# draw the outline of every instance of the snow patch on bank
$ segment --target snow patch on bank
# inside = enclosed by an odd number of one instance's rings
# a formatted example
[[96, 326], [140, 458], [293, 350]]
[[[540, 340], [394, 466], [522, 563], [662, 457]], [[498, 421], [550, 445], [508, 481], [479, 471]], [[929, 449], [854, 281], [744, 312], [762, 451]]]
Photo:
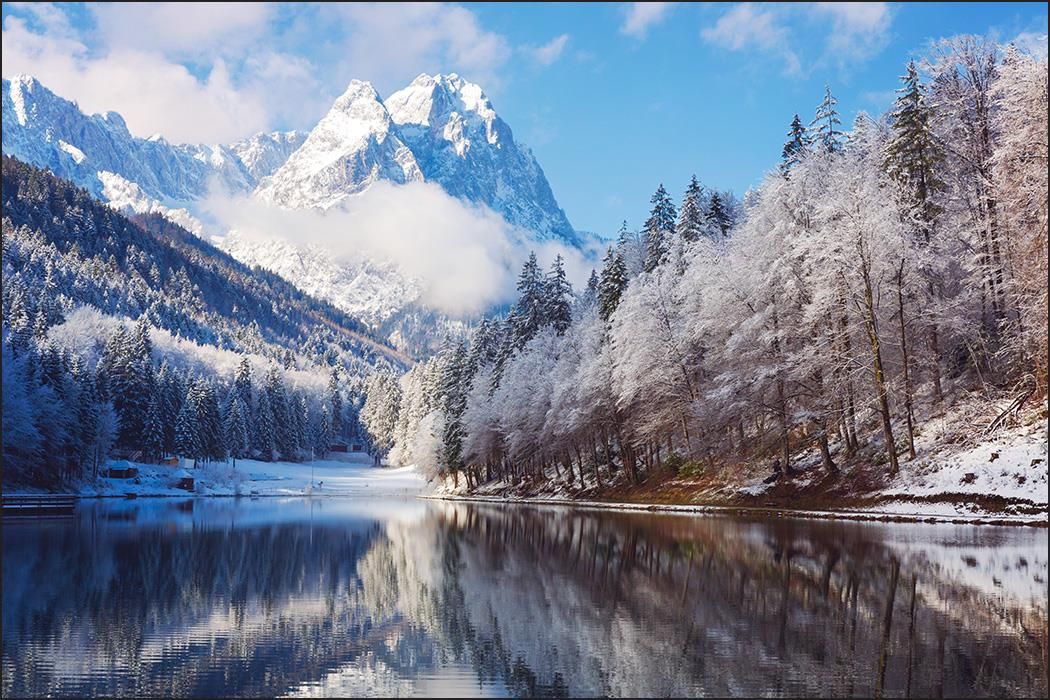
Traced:
[[[419, 495], [425, 485], [425, 479], [412, 467], [390, 468], [372, 466], [370, 457], [350, 456], [344, 460], [318, 460], [300, 463], [237, 460], [235, 468], [231, 462], [217, 462], [193, 468], [139, 463], [132, 463], [138, 470], [138, 476], [129, 479], [102, 477], [75, 487], [71, 492], [84, 497], [188, 496], [192, 493], [178, 487], [179, 478], [184, 470], [194, 478], [194, 494], [212, 496], [297, 496], [382, 497]], [[31, 493], [29, 490], [4, 491], [7, 493]]]

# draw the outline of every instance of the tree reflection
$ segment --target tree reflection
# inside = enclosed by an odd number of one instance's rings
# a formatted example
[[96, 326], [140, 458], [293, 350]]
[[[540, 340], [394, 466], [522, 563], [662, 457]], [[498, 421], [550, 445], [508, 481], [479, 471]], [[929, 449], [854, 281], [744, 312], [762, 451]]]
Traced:
[[864, 695], [907, 696], [1046, 695], [1046, 531], [906, 526], [615, 513], [566, 509], [432, 504], [416, 519], [257, 517], [252, 504], [229, 502], [184, 511], [151, 504], [132, 516], [108, 506], [92, 509], [71, 521], [4, 525], [3, 695], [148, 695], [401, 694], [426, 691], [426, 682], [463, 668], [474, 689], [523, 696], [618, 695]]

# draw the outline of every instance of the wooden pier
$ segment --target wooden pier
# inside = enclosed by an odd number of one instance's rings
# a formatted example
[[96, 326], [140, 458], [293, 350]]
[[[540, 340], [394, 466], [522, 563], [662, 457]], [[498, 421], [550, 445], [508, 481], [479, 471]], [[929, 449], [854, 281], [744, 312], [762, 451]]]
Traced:
[[69, 495], [2, 495], [2, 513], [4, 517], [12, 516], [43, 517], [72, 515], [76, 504], [76, 497]]

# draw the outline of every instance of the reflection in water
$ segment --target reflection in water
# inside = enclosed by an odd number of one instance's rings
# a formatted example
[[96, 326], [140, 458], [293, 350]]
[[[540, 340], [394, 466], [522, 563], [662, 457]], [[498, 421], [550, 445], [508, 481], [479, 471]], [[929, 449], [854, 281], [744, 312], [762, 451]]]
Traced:
[[4, 697], [47, 695], [548, 695], [680, 695], [1045, 696], [1047, 692], [1047, 533], [1045, 529], [843, 523], [614, 513], [557, 508], [476, 506], [410, 501], [208, 499], [176, 503], [169, 500], [83, 504], [71, 520], [4, 521], [2, 688]]

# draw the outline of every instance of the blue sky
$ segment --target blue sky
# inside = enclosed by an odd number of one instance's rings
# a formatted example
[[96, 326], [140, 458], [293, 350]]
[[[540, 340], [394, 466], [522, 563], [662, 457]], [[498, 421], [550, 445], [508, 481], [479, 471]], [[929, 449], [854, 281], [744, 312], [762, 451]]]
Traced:
[[422, 72], [456, 72], [482, 85], [518, 139], [532, 146], [573, 226], [611, 235], [623, 219], [636, 226], [644, 218], [652, 191], [662, 181], [677, 197], [694, 171], [704, 184], [742, 193], [777, 162], [787, 126], [796, 111], [808, 121], [827, 83], [838, 98], [846, 125], [860, 109], [880, 114], [890, 105], [903, 65], [935, 39], [962, 33], [991, 33], [1001, 40], [1046, 44], [1047, 8], [1039, 3], [789, 5], [783, 4], [471, 4], [312, 6], [264, 5], [91, 5], [3, 3], [3, 75], [27, 71], [89, 111], [119, 110], [138, 136], [159, 132], [174, 141], [228, 142], [262, 129], [311, 127], [352, 78], [370, 80], [386, 95]]

